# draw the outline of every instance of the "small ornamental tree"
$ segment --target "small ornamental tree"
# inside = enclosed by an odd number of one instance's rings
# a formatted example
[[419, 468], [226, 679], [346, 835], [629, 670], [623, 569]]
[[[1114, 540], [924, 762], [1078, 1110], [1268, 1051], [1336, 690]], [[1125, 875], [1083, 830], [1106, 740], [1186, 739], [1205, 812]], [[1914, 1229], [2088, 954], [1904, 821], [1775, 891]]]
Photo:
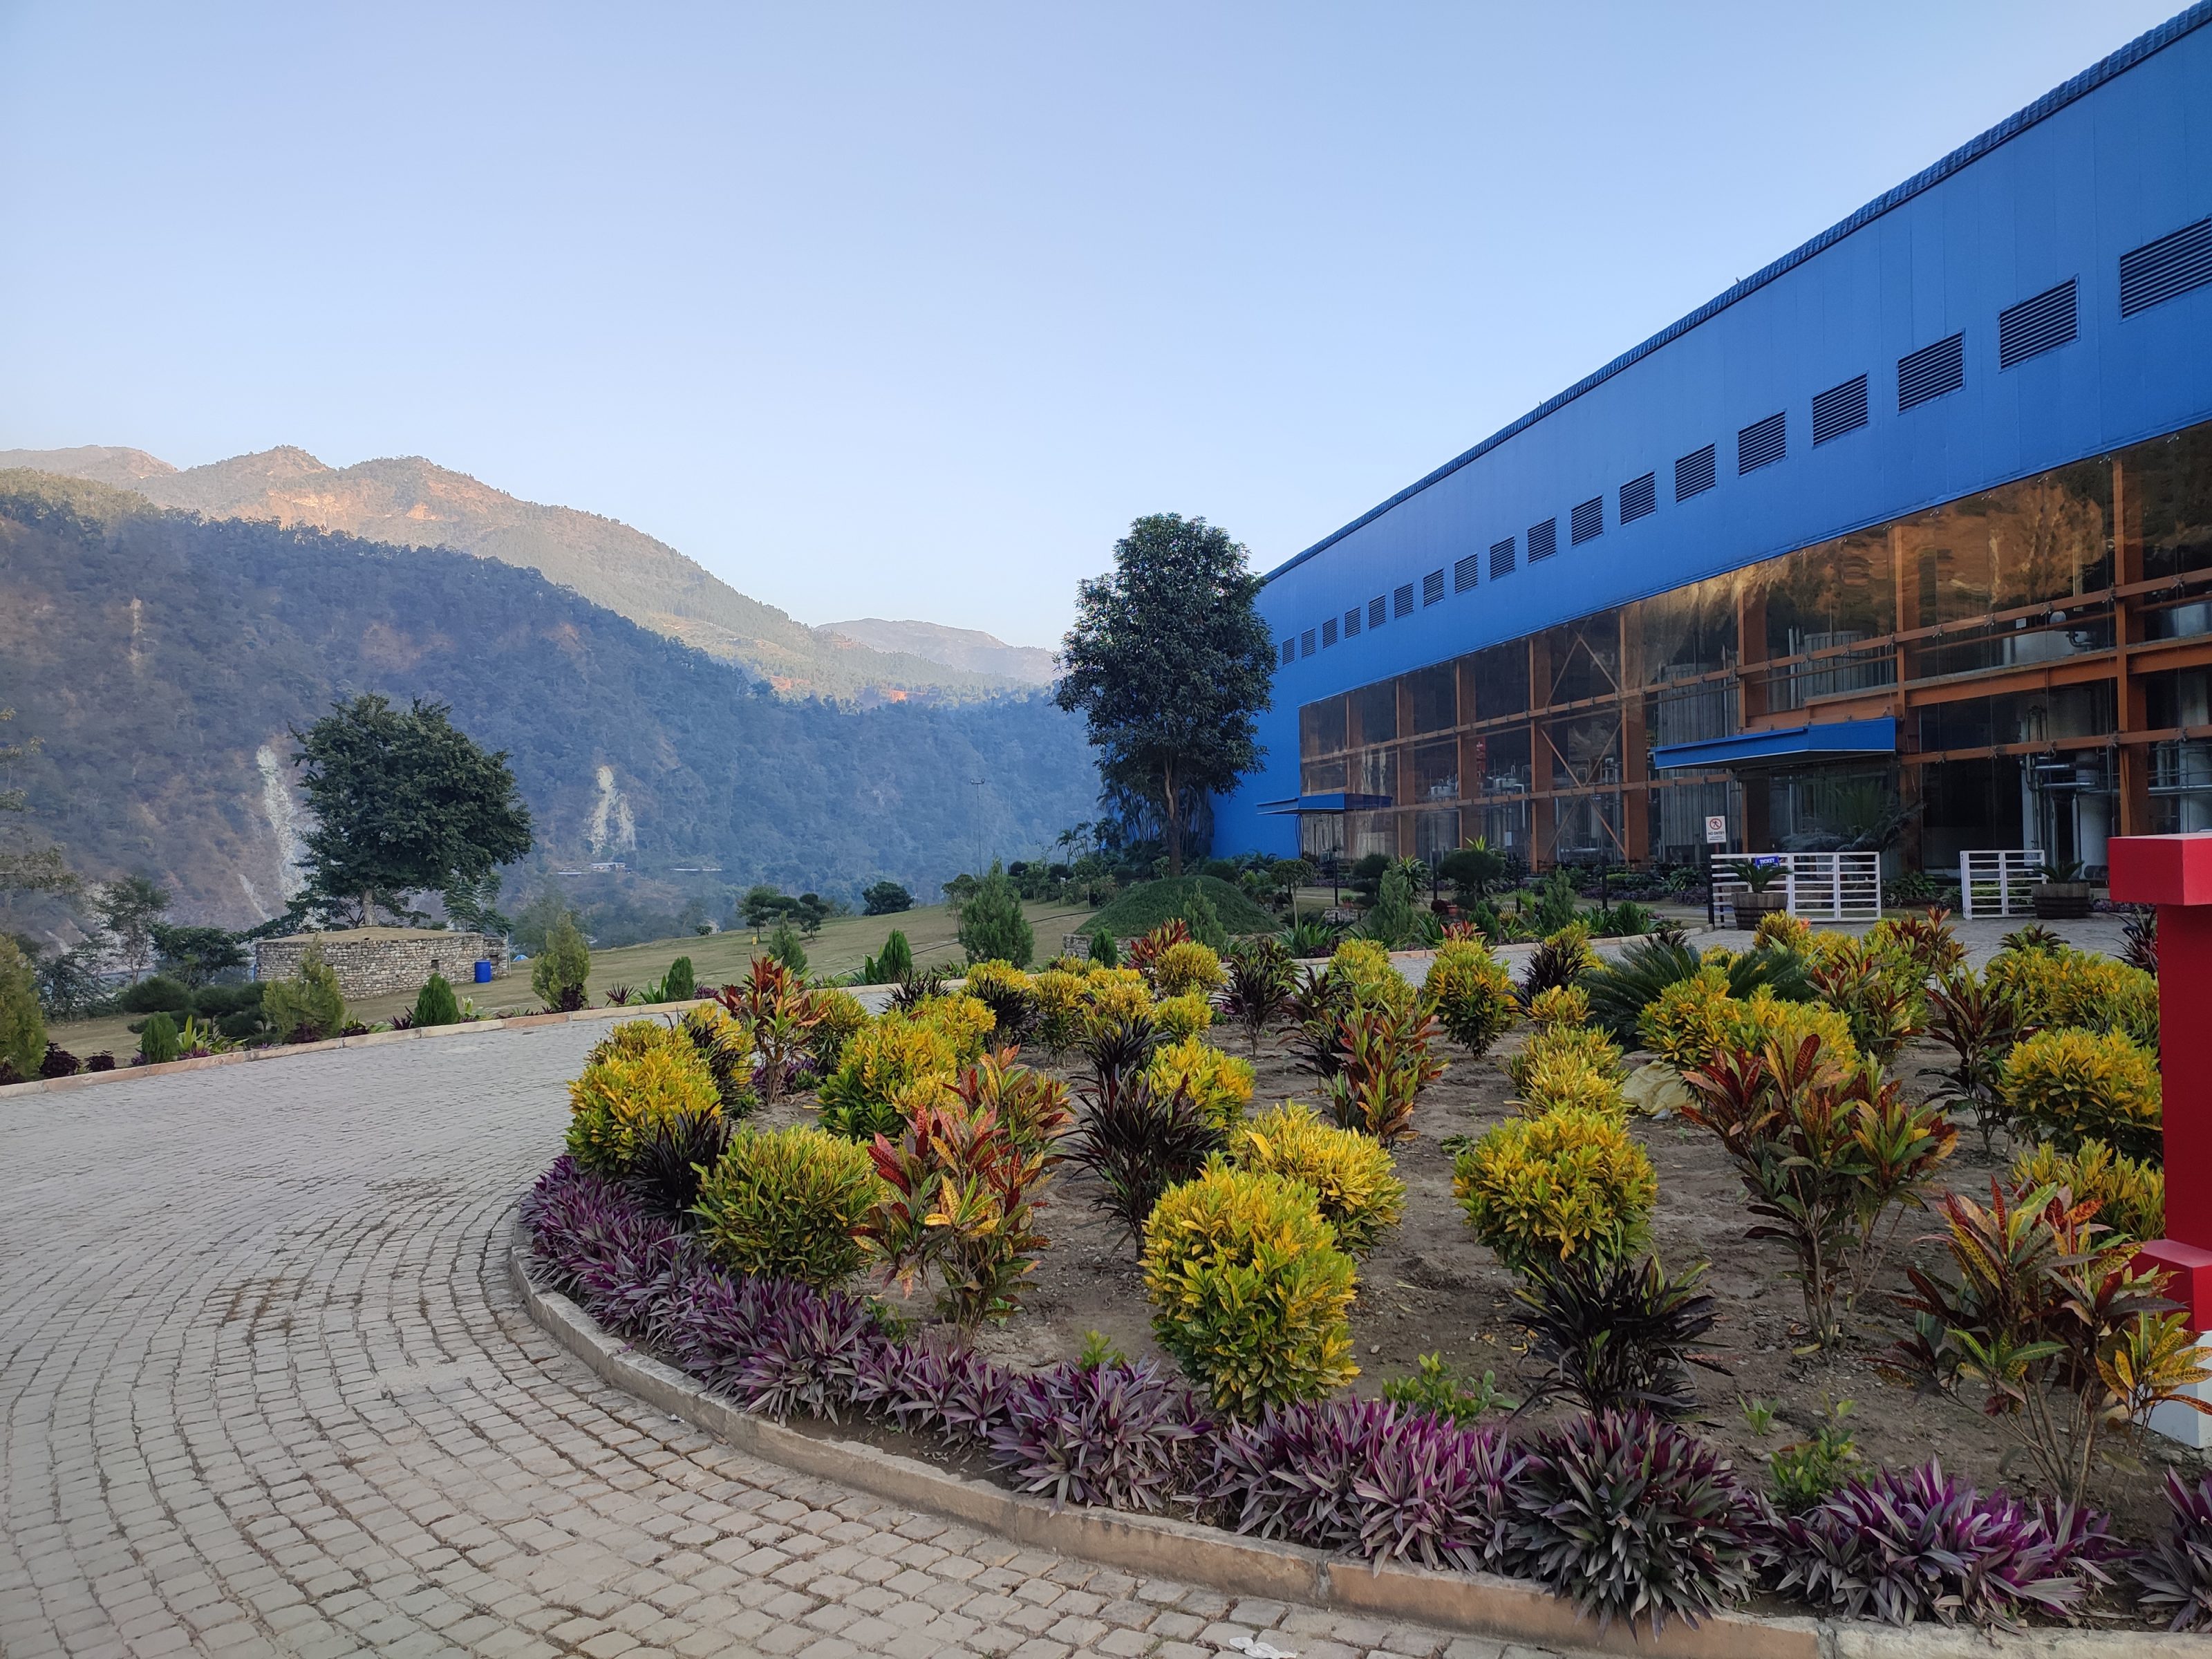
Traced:
[[1261, 580], [1248, 568], [1245, 548], [1206, 521], [1166, 514], [1139, 518], [1115, 546], [1114, 572], [1079, 584], [1077, 621], [1064, 639], [1056, 701], [1062, 708], [1084, 714], [1104, 781], [1159, 807], [1171, 874], [1182, 874], [1188, 804], [1195, 793], [1226, 791], [1259, 761], [1256, 716], [1270, 706], [1274, 653], [1267, 627], [1255, 606]]
[[1035, 933], [1022, 912], [1019, 898], [1000, 865], [994, 861], [988, 876], [961, 908], [958, 939], [969, 962], [1004, 961], [1018, 968], [1026, 967], [1034, 957]]
[[172, 925], [156, 921], [151, 927], [152, 940], [161, 969], [194, 989], [205, 985], [222, 971], [247, 965], [248, 956], [238, 937], [222, 928], [210, 926]]
[[912, 892], [902, 884], [884, 879], [872, 884], [863, 891], [864, 914], [870, 915], [896, 914], [911, 908], [914, 902]]
[[45, 1027], [33, 969], [11, 937], [0, 933], [0, 1063], [12, 1067], [15, 1079], [27, 1080], [36, 1076], [46, 1049]]
[[582, 1007], [590, 967], [590, 951], [572, 915], [563, 913], [550, 927], [544, 951], [532, 961], [532, 988], [549, 1010], [570, 1012]]
[[453, 1024], [460, 1022], [460, 1012], [458, 1001], [451, 985], [441, 973], [434, 971], [420, 991], [413, 1010], [412, 1023], [416, 1028], [430, 1028]]

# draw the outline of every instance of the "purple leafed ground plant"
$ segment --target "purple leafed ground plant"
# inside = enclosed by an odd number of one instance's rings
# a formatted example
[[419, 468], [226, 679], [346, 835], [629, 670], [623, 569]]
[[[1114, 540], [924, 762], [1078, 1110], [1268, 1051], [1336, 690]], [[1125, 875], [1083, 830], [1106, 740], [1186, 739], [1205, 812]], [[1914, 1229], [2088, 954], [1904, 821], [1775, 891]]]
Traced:
[[1066, 1361], [1043, 1372], [1012, 1379], [1001, 1420], [988, 1433], [991, 1460], [1027, 1492], [1050, 1495], [1056, 1509], [1068, 1503], [1149, 1511], [1163, 1511], [1188, 1491], [1191, 1475], [1202, 1461], [1200, 1447], [1214, 1425], [1199, 1395], [1148, 1362], [1087, 1366]]
[[1776, 1588], [1797, 1590], [1814, 1606], [1905, 1626], [1923, 1619], [2014, 1628], [2025, 1613], [2067, 1615], [2097, 1586], [2111, 1582], [2098, 1563], [2114, 1551], [2103, 1516], [2064, 1506], [2027, 1505], [2002, 1491], [1984, 1494], [1945, 1474], [1933, 1460], [1923, 1467], [1851, 1480], [1812, 1510], [1777, 1528], [1783, 1561]]
[[2136, 1581], [2138, 1600], [2146, 1608], [2162, 1615], [2171, 1611], [2171, 1630], [2212, 1627], [2212, 1477], [2191, 1485], [2169, 1470], [2164, 1487], [2172, 1515], [2169, 1533], [2130, 1564], [2129, 1571]]

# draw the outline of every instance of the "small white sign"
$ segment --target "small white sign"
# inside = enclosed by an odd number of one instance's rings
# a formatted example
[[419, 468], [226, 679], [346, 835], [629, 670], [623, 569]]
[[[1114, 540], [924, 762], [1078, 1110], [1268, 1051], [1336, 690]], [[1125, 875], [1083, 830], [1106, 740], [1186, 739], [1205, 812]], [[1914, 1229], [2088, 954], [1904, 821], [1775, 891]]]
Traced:
[[1706, 816], [1705, 820], [1705, 839], [1708, 845], [1724, 846], [1728, 840], [1728, 828], [1726, 817], [1723, 815]]

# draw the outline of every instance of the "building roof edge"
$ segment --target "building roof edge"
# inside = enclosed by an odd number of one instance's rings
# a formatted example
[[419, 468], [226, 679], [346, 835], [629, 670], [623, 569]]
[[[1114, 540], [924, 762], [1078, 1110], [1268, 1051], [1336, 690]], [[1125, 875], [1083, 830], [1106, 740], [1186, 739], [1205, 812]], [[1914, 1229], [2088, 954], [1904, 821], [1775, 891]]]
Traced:
[[2198, 0], [2185, 10], [2132, 40], [1826, 229], [1727, 289], [1384, 501], [1267, 572], [1262, 582], [1271, 582], [1485, 454], [1735, 303], [2203, 26], [2212, 22], [2212, 0]]

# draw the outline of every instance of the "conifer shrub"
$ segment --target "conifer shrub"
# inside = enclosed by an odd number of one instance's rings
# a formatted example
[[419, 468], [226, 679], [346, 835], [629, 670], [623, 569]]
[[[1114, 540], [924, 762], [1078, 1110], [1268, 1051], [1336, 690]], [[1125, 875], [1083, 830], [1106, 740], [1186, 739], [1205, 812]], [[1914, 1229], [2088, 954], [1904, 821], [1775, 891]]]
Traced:
[[1482, 943], [1470, 939], [1448, 939], [1437, 949], [1424, 981], [1420, 1000], [1452, 1039], [1480, 1057], [1513, 1024], [1520, 1013], [1510, 975]]
[[2057, 1188], [2067, 1191], [2076, 1204], [2090, 1200], [2098, 1206], [2094, 1219], [2120, 1237], [2141, 1242], [2164, 1237], [2164, 1176], [2158, 1164], [2119, 1156], [2101, 1140], [2085, 1137], [2071, 1152], [2047, 1144], [2022, 1149], [2015, 1157], [2010, 1173], [2015, 1188]]
[[143, 1062], [149, 1064], [167, 1063], [180, 1057], [182, 1050], [179, 1032], [173, 1019], [166, 1012], [158, 1012], [148, 1017], [140, 1034], [139, 1054]]
[[1212, 1122], [1226, 1133], [1242, 1121], [1255, 1090], [1255, 1071], [1250, 1062], [1213, 1048], [1194, 1034], [1163, 1043], [1154, 1050], [1146, 1066], [1146, 1077], [1155, 1092], [1170, 1096], [1181, 1087]]
[[294, 975], [266, 982], [262, 999], [263, 1018], [279, 1042], [301, 1042], [341, 1036], [347, 1023], [345, 1005], [338, 987], [335, 970], [325, 963], [319, 939], [308, 944]]
[[1144, 1279], [1153, 1308], [1155, 1340], [1208, 1392], [1217, 1410], [1251, 1419], [1267, 1407], [1316, 1398], [1356, 1376], [1346, 1311], [1354, 1295], [1353, 1264], [1318, 1211], [1313, 1189], [1277, 1176], [1242, 1170], [1217, 1161], [1197, 1179], [1170, 1189], [1155, 1205], [1145, 1224]]
[[1195, 1038], [1197, 1034], [1210, 1029], [1214, 1017], [1212, 1004], [1202, 994], [1192, 993], [1161, 1000], [1153, 1006], [1152, 1018], [1165, 1038], [1176, 1042]]
[[46, 1048], [46, 1030], [34, 969], [13, 938], [0, 933], [0, 1065], [10, 1066], [17, 1079], [28, 1079], [37, 1075]]
[[1301, 1182], [1315, 1194], [1322, 1216], [1334, 1229], [1339, 1247], [1357, 1257], [1370, 1252], [1384, 1231], [1402, 1218], [1406, 1188], [1395, 1174], [1394, 1159], [1383, 1146], [1368, 1135], [1325, 1124], [1302, 1103], [1286, 1102], [1273, 1110], [1241, 1125], [1231, 1136], [1231, 1156], [1239, 1168]]
[[460, 1023], [460, 1011], [459, 1002], [450, 984], [441, 973], [433, 971], [420, 991], [413, 1010], [412, 1024], [416, 1028], [443, 1026]]
[[1152, 965], [1151, 978], [1155, 995], [1163, 1000], [1194, 994], [1207, 998], [1224, 986], [1227, 977], [1219, 955], [1207, 945], [1192, 939], [1172, 945], [1158, 955]]
[[1619, 1259], [1639, 1245], [1656, 1199], [1656, 1179], [1648, 1156], [1629, 1134], [1621, 1116], [1609, 1112], [1569, 1108], [1534, 1118], [1512, 1118], [1494, 1127], [1460, 1152], [1455, 1163], [1454, 1190], [1478, 1238], [1516, 1272], [1551, 1267], [1584, 1254], [1608, 1261]]
[[2130, 1158], [2162, 1165], [2163, 1151], [2160, 1081], [2154, 1056], [2123, 1034], [2064, 1029], [2042, 1031], [2014, 1046], [2005, 1062], [1998, 1085], [2013, 1121], [2063, 1151], [2071, 1152], [2092, 1138]]
[[701, 1185], [697, 1204], [700, 1240], [714, 1261], [737, 1272], [830, 1288], [848, 1279], [862, 1261], [862, 1247], [854, 1235], [877, 1202], [880, 1187], [867, 1146], [809, 1127], [797, 1126], [768, 1133], [742, 1127]]
[[572, 1012], [584, 1007], [585, 990], [590, 970], [590, 951], [573, 916], [564, 911], [549, 931], [544, 949], [532, 963], [532, 989], [549, 1010]]
[[961, 905], [957, 938], [969, 963], [996, 960], [1024, 969], [1035, 956], [1034, 931], [1024, 915], [1019, 896], [1000, 866], [996, 861], [974, 893]]
[[1114, 937], [1107, 929], [1101, 927], [1091, 932], [1089, 951], [1090, 963], [1110, 970], [1120, 966], [1120, 953]]
[[962, 1062], [957, 1048], [935, 1020], [894, 1012], [879, 1017], [858, 1030], [847, 1043], [836, 1071], [819, 1087], [821, 1127], [830, 1133], [855, 1141], [872, 1141], [878, 1133], [899, 1133], [903, 1121], [896, 1101], [900, 1091], [924, 1079], [936, 1078], [949, 1086]]
[[689, 1041], [661, 1026], [668, 1039], [617, 1049], [589, 1061], [570, 1087], [571, 1118], [567, 1138], [568, 1151], [581, 1168], [618, 1179], [629, 1172], [639, 1133], [644, 1127], [687, 1114], [720, 1116], [720, 1098], [712, 1075]]
[[675, 959], [659, 983], [658, 1000], [672, 1002], [693, 1000], [696, 994], [696, 974], [692, 959], [687, 955]]

